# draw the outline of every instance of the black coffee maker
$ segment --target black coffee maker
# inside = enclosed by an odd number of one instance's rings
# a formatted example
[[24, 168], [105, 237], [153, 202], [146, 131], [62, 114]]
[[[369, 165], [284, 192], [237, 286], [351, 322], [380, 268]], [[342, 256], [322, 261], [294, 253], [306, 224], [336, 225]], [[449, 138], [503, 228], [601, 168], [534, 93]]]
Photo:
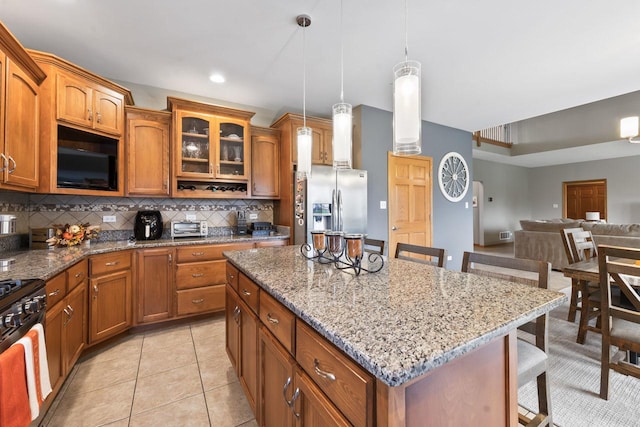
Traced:
[[135, 218], [134, 233], [136, 240], [155, 240], [161, 238], [163, 230], [163, 226], [161, 214], [159, 211], [138, 211]]

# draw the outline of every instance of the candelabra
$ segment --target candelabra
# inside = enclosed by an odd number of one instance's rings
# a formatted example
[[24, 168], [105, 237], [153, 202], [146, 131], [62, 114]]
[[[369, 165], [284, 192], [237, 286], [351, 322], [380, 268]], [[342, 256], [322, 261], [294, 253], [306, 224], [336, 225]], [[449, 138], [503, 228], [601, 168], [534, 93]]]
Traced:
[[338, 231], [321, 231], [315, 230], [311, 231], [312, 239], [312, 245], [306, 243], [300, 246], [300, 250], [303, 256], [308, 259], [323, 264], [328, 264], [332, 263], [338, 270], [353, 270], [357, 277], [363, 270], [370, 273], [375, 273], [381, 270], [384, 264], [383, 256], [373, 253], [368, 254], [368, 261], [367, 268], [362, 266], [362, 261], [364, 254], [364, 234], [348, 234]]

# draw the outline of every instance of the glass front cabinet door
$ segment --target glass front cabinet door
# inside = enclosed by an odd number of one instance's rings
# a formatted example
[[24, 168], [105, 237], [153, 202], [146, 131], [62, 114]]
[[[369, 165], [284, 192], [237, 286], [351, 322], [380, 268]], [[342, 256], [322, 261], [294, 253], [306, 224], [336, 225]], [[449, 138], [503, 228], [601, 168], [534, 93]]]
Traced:
[[180, 128], [178, 132], [180, 144], [175, 152], [177, 163], [176, 175], [182, 177], [200, 179], [214, 177], [214, 159], [212, 147], [213, 145], [211, 130], [216, 128], [216, 124], [215, 119], [211, 116], [189, 112], [179, 111], [178, 124]]
[[217, 160], [216, 177], [227, 179], [239, 179], [244, 180], [248, 179], [248, 164], [246, 155], [250, 138], [247, 131], [248, 127], [247, 122], [233, 119], [218, 118], [219, 132], [219, 141], [217, 155]]

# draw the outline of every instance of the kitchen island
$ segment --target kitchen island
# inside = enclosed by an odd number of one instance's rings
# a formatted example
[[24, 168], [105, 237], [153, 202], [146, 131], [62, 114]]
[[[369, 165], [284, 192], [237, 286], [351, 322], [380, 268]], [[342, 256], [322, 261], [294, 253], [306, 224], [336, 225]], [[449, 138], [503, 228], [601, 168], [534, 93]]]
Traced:
[[[241, 284], [244, 276], [259, 287], [258, 319], [267, 319], [259, 327], [269, 327], [271, 313], [262, 313], [262, 300], [275, 300], [295, 316], [295, 329], [290, 347], [284, 345], [296, 361], [301, 378], [310, 377], [351, 424], [386, 426], [424, 425], [517, 425], [516, 328], [560, 305], [567, 298], [563, 294], [496, 279], [458, 272], [402, 260], [386, 259], [382, 270], [374, 274], [363, 273], [359, 276], [308, 260], [302, 256], [298, 246], [224, 252], [232, 266], [239, 270]], [[322, 358], [313, 358], [313, 368], [306, 368], [300, 343], [316, 333], [321, 347], [331, 349], [364, 370], [364, 384], [371, 377], [371, 387], [365, 387], [363, 417], [352, 416], [332, 398], [328, 383], [323, 379]], [[268, 380], [260, 369], [265, 360], [258, 360], [256, 373], [258, 377], [255, 401], [256, 418], [261, 422], [266, 410], [260, 406], [266, 397], [260, 394]], [[300, 415], [301, 409], [288, 397], [285, 387], [287, 405]]]

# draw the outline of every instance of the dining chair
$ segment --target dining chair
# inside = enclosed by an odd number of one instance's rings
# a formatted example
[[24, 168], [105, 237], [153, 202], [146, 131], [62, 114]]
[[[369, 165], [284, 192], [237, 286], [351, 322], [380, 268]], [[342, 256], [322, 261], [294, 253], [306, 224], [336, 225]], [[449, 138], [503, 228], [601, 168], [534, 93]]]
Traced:
[[444, 268], [446, 264], [446, 250], [444, 249], [410, 244], [406, 243], [397, 243], [395, 254], [395, 258], [424, 263], [433, 265]]
[[[579, 280], [572, 278], [568, 317], [567, 320], [570, 322], [575, 322], [576, 313], [581, 301], [580, 286]], [[584, 231], [583, 227], [577, 227], [575, 228], [567, 228], [560, 230], [561, 239], [565, 252], [567, 258], [568, 264], [573, 264], [577, 261], [572, 251], [569, 241], [569, 234], [571, 233]]]
[[378, 254], [379, 255], [383, 255], [384, 253], [385, 241], [383, 240], [374, 239], [368, 238], [364, 238], [364, 251], [370, 253]]
[[[581, 297], [580, 316], [580, 320], [577, 338], [578, 343], [583, 344], [586, 338], [587, 331], [600, 333], [601, 320], [600, 315], [601, 294], [598, 282], [579, 282]], [[583, 231], [568, 233], [568, 240], [575, 262], [585, 261], [590, 258], [597, 258], [598, 254], [596, 244], [590, 231]], [[598, 319], [595, 326], [590, 326], [589, 321], [594, 318]]]
[[[537, 384], [538, 404], [538, 413], [532, 420], [519, 413], [519, 422], [529, 426], [553, 426], [550, 396], [550, 384], [548, 376], [548, 314], [545, 313], [534, 320], [517, 328], [534, 336], [533, 343], [519, 336], [517, 340], [517, 364], [518, 388], [536, 379]], [[504, 257], [471, 252], [464, 252], [461, 271], [506, 280], [540, 288], [547, 289], [552, 264], [544, 261]]]
[[[610, 368], [625, 375], [630, 375], [640, 378], [640, 367], [621, 361], [612, 364], [610, 353], [610, 346], [612, 345], [623, 351], [640, 353], [640, 298], [637, 287], [637, 281], [640, 277], [640, 250], [604, 245], [599, 247], [599, 257], [598, 255], [601, 294], [602, 330], [601, 372], [600, 395], [602, 399], [608, 400], [609, 378]], [[612, 298], [612, 285], [621, 290], [621, 298]]]

